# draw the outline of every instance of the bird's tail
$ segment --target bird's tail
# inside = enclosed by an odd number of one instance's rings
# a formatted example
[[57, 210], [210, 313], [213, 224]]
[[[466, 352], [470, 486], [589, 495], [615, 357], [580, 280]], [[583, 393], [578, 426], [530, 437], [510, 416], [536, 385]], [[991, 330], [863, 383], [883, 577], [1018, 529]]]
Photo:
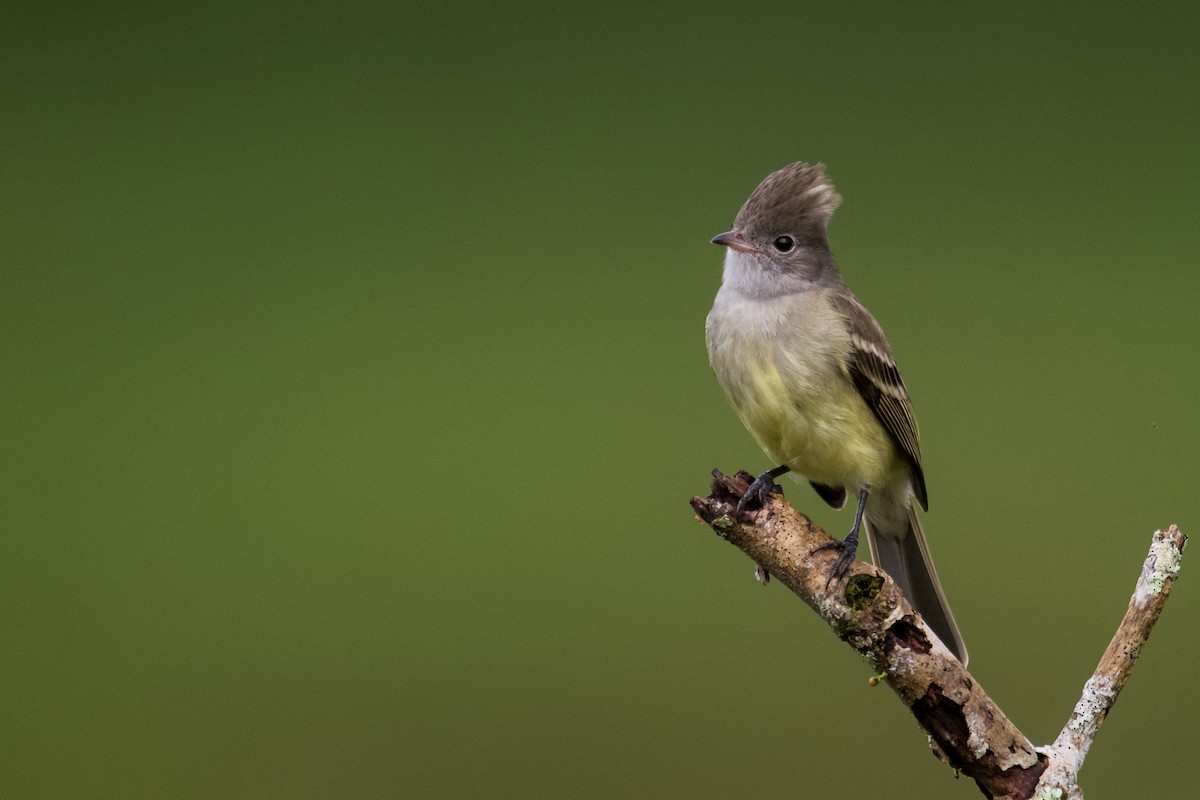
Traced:
[[920, 614], [928, 625], [966, 667], [968, 659], [967, 651], [938, 579], [915, 508], [909, 506], [906, 525], [897, 525], [892, 527], [907, 529], [887, 530], [877, 522], [864, 519], [868, 543], [874, 563], [888, 573], [899, 586], [907, 599]]

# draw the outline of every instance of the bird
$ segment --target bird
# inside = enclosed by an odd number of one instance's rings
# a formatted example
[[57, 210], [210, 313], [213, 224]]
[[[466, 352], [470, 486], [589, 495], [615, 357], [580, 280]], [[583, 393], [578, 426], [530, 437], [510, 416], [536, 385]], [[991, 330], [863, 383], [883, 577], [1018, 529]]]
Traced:
[[969, 656], [935, 571], [916, 506], [928, 511], [928, 498], [913, 406], [882, 327], [846, 285], [828, 243], [827, 224], [842, 199], [826, 175], [825, 165], [795, 162], [768, 175], [751, 194], [735, 217], [733, 228], [710, 240], [725, 249], [722, 281], [705, 325], [709, 361], [731, 407], [775, 466], [756, 477], [735, 508], [738, 518], [762, 505], [778, 487], [774, 480], [787, 472], [808, 481], [822, 500], [840, 510], [851, 496], [856, 499], [854, 522], [845, 538], [825, 546], [838, 552], [828, 580], [843, 578], [856, 555], [860, 532], [864, 532], [874, 563], [890, 575], [936, 635], [965, 667]]

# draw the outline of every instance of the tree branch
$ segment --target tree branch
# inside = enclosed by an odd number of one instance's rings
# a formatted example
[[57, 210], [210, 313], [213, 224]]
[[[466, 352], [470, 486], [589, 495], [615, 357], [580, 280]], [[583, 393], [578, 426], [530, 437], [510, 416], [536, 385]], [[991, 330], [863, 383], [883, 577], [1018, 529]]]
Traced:
[[751, 522], [734, 520], [733, 507], [754, 478], [743, 471], [730, 478], [715, 470], [711, 496], [690, 501], [700, 519], [749, 556], [765, 574], [774, 576], [821, 616], [836, 634], [872, 662], [928, 734], [937, 756], [972, 779], [987, 797], [1026, 800], [1035, 796], [1083, 798], [1074, 780], [1095, 732], [1130, 673], [1134, 661], [1161, 610], [1180, 565], [1180, 555], [1187, 538], [1173, 526], [1166, 534], [1158, 533], [1126, 616], [1066, 727], [1053, 745], [1036, 749], [925, 624], [886, 573], [861, 561], [854, 563], [845, 578], [825, 586], [836, 552], [813, 552], [831, 540], [829, 535], [776, 494]]
[[1166, 532], [1156, 531], [1128, 608], [1118, 628], [1092, 676], [1085, 684], [1082, 695], [1067, 723], [1053, 744], [1040, 750], [1049, 756], [1050, 765], [1042, 779], [1042, 787], [1062, 789], [1066, 798], [1082, 797], [1077, 785], [1078, 772], [1099, 728], [1131, 674], [1142, 648], [1162, 611], [1181, 566], [1181, 557], [1188, 538], [1173, 524]]

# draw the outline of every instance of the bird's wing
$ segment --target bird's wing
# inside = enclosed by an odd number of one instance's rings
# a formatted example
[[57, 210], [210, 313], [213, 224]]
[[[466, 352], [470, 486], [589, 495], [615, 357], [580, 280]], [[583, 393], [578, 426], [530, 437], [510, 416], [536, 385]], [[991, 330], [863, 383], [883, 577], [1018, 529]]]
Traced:
[[847, 493], [845, 486], [831, 486], [819, 483], [814, 481], [810, 481], [810, 485], [823, 500], [834, 509], [841, 510], [845, 505]]
[[922, 507], [927, 510], [928, 503], [919, 447], [917, 425], [908, 394], [881, 327], [865, 307], [851, 294], [838, 292], [833, 297], [835, 306], [848, 320], [851, 333], [851, 352], [846, 365], [851, 379], [863, 399], [893, 439], [912, 467], [914, 492]]

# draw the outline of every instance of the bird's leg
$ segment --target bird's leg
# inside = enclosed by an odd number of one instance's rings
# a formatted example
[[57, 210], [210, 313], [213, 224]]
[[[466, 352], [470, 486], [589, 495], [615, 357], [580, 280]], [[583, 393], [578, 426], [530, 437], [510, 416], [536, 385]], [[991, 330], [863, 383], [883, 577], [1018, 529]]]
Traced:
[[748, 507], [756, 505], [760, 507], [766, 504], [772, 492], [783, 492], [775, 482], [776, 478], [790, 471], [789, 467], [785, 465], [780, 465], [756, 477], [747, 490], [739, 500], [736, 507], [736, 517], [740, 518]]
[[851, 530], [843, 540], [830, 542], [815, 549], [813, 553], [828, 549], [834, 549], [838, 551], [839, 555], [830, 571], [826, 585], [826, 589], [834, 578], [841, 578], [847, 571], [855, 559], [858, 545], [858, 538], [866, 503], [870, 492], [870, 486], [863, 486], [860, 490], [854, 520]]

